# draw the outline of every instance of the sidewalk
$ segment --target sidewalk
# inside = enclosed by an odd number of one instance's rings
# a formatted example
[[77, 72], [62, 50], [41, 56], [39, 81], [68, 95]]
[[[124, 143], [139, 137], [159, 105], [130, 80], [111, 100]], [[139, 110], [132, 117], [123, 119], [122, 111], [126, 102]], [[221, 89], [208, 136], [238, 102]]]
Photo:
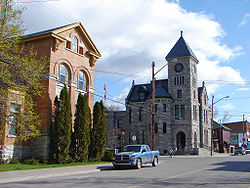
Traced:
[[[212, 156], [203, 154], [201, 155], [173, 155], [173, 158], [204, 158], [209, 157], [213, 158], [216, 157], [228, 157], [232, 156], [232, 154], [226, 153], [213, 153], [213, 154]], [[162, 155], [159, 157], [164, 158], [169, 158], [169, 155]]]
[[108, 166], [113, 166], [110, 164], [97, 164], [95, 165], [84, 165], [78, 166], [64, 167], [50, 168], [46, 168], [40, 169], [16, 171], [0, 172], [0, 184], [3, 183], [13, 182], [20, 181], [35, 179], [52, 177], [69, 175], [80, 174], [95, 172], [97, 172], [104, 168]]

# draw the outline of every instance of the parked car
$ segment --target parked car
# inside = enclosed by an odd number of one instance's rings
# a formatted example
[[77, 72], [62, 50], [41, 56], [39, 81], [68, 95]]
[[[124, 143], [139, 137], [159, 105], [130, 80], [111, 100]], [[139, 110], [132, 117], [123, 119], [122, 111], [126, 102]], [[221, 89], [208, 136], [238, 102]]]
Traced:
[[246, 154], [250, 154], [250, 148], [246, 148], [245, 151]]
[[137, 169], [141, 168], [143, 164], [146, 164], [151, 163], [153, 167], [157, 166], [157, 165], [159, 161], [160, 155], [159, 151], [151, 151], [150, 147], [147, 145], [126, 145], [122, 151], [122, 152], [116, 154], [113, 162], [113, 166], [116, 168], [120, 168], [122, 166], [129, 166], [136, 167]]
[[246, 152], [244, 148], [245, 147], [236, 147], [235, 149], [235, 153], [233, 154], [238, 155], [240, 154], [245, 155], [246, 153]]

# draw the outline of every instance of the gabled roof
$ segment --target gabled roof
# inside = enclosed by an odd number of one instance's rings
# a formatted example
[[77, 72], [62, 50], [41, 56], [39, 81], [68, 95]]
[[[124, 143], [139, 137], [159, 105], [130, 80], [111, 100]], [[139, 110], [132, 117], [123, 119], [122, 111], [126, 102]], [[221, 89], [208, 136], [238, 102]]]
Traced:
[[213, 121], [213, 129], [224, 129], [229, 131], [233, 130], [223, 125], [218, 123], [215, 121]]
[[184, 39], [182, 35], [182, 30], [181, 32], [181, 36], [174, 46], [168, 54], [165, 59], [177, 57], [186, 56], [192, 56], [198, 63], [198, 61], [197, 57], [196, 57], [191, 49]]
[[101, 56], [101, 54], [100, 53], [93, 42], [88, 34], [80, 22], [75, 22], [77, 23], [68, 24], [63, 26], [57, 27], [50, 29], [38, 32], [25, 35], [21, 36], [22, 41], [27, 42], [25, 41], [30, 41], [45, 38], [50, 37], [54, 37], [62, 41], [63, 41], [67, 40], [59, 34], [70, 29], [77, 28], [78, 28], [78, 30], [86, 41], [89, 46], [91, 49], [91, 55], [94, 55], [98, 60]]
[[[147, 84], [142, 84], [134, 85], [132, 86], [128, 95], [126, 99], [129, 102], [142, 102], [152, 98], [152, 82]], [[172, 99], [172, 98], [168, 91], [168, 79], [163, 79], [165, 80], [156, 80], [155, 83], [155, 98], [168, 98]], [[144, 93], [144, 99], [140, 99], [140, 93]]]

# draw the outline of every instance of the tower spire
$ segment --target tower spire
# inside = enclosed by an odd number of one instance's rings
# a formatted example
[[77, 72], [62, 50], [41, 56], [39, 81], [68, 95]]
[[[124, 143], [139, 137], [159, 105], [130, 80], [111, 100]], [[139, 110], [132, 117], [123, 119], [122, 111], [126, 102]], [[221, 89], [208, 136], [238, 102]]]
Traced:
[[183, 31], [181, 29], [181, 33], [180, 31], [181, 34], [181, 38], [183, 35]]

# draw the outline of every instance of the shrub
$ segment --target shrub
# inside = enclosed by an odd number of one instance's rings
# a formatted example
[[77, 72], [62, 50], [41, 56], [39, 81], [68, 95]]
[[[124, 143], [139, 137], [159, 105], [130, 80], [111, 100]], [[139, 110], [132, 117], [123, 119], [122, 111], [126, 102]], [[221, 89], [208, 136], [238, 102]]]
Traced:
[[1, 158], [0, 159], [0, 164], [5, 164], [7, 162]]
[[38, 165], [39, 164], [39, 160], [32, 157], [32, 158], [26, 159], [22, 162], [25, 164], [34, 165]]
[[102, 161], [112, 161], [113, 160], [113, 156], [114, 156], [112, 152], [107, 150], [106, 150], [104, 154], [104, 158], [103, 156]]
[[16, 158], [15, 155], [9, 162], [9, 164], [17, 164], [19, 162]]

